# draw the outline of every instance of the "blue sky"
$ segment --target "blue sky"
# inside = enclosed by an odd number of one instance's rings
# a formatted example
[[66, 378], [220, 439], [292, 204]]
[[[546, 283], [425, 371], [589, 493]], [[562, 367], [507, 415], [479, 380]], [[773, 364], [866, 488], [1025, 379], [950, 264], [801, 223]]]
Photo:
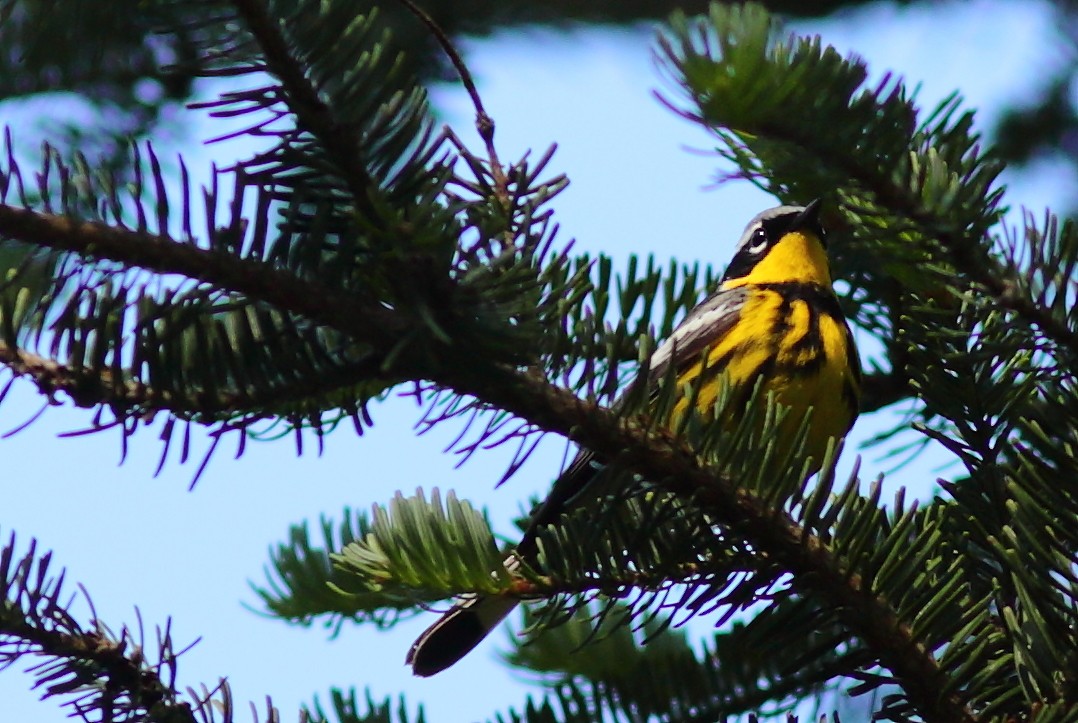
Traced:
[[[438, 486], [489, 506], [501, 530], [527, 496], [547, 488], [561, 461], [564, 445], [549, 440], [510, 484], [493, 493], [507, 456], [500, 450], [459, 467], [440, 452], [456, 430], [447, 427], [417, 438], [410, 428], [420, 415], [412, 403], [397, 398], [374, 410], [375, 430], [360, 439], [344, 428], [330, 437], [325, 454], [316, 457], [313, 445], [297, 460], [291, 441], [250, 444], [242, 460], [233, 460], [228, 450], [221, 451], [193, 492], [187, 492], [194, 466], [169, 465], [161, 476], [152, 478], [160, 448], [151, 429], [137, 436], [128, 461], [119, 467], [120, 440], [114, 432], [59, 440], [56, 434], [86, 427], [89, 416], [68, 406], [51, 409], [26, 431], [0, 441], [4, 472], [0, 480], [0, 534], [16, 530], [24, 547], [31, 536], [90, 591], [100, 617], [110, 626], [136, 625], [136, 604], [149, 634], [171, 614], [178, 646], [202, 638], [180, 661], [180, 685], [210, 685], [227, 676], [239, 703], [272, 695], [285, 721], [294, 720], [296, 707], [333, 686], [370, 688], [376, 698], [405, 691], [411, 704], [424, 703], [432, 722], [476, 720], [522, 702], [531, 688], [495, 661], [505, 635], [497, 635], [462, 663], [432, 680], [415, 680], [402, 665], [406, 647], [430, 618], [416, 619], [389, 633], [349, 626], [333, 641], [320, 629], [299, 630], [255, 614], [243, 606], [257, 604], [247, 581], [262, 582], [270, 545], [284, 538], [290, 524], [388, 500], [395, 491]], [[521, 31], [463, 42], [486, 106], [497, 123], [497, 142], [503, 161], [558, 143], [552, 171], [567, 173], [573, 183], [556, 204], [564, 240], [575, 237], [578, 251], [610, 253], [620, 269], [630, 253], [723, 265], [747, 219], [774, 201], [742, 182], [713, 187], [717, 164], [711, 142], [706, 134], [661, 107], [651, 92], [663, 83], [652, 59], [653, 28]], [[875, 78], [890, 69], [921, 85], [920, 98], [927, 106], [959, 88], [985, 128], [1004, 103], [1030, 98], [1035, 84], [1053, 65], [1070, 60], [1052, 39], [1055, 31], [1047, 4], [984, 0], [920, 10], [879, 5], [836, 20], [791, 26], [868, 60]], [[1050, 161], [1023, 175], [1006, 177], [1009, 204], [1040, 211], [1072, 196]], [[0, 721], [31, 719], [44, 723], [64, 720], [66, 711], [26, 690], [28, 679], [13, 670], [0, 674]], [[236, 147], [197, 145], [221, 130], [200, 113], [190, 112], [191, 137], [174, 148], [157, 147], [162, 156], [182, 151], [191, 170], [226, 164]], [[924, 495], [936, 477], [954, 470], [942, 454], [931, 451], [887, 477], [889, 490], [903, 484]], [[445, 86], [432, 93], [443, 120], [471, 140], [471, 105], [457, 88]], [[43, 403], [28, 384], [18, 384], [0, 410], [0, 433], [18, 426]], [[855, 443], [894, 422], [894, 416], [863, 418], [854, 430]], [[864, 475], [870, 478], [891, 465], [876, 447], [865, 452]], [[0, 124], [12, 124], [25, 140], [27, 111], [18, 115], [0, 108]]]

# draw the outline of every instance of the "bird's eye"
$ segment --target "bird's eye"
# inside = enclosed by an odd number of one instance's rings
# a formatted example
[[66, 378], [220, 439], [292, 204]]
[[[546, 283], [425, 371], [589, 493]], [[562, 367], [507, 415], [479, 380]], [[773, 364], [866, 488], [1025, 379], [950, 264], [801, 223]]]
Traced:
[[766, 248], [768, 244], [768, 235], [763, 228], [758, 228], [753, 233], [747, 245], [747, 251], [752, 254], [758, 254], [763, 252]]

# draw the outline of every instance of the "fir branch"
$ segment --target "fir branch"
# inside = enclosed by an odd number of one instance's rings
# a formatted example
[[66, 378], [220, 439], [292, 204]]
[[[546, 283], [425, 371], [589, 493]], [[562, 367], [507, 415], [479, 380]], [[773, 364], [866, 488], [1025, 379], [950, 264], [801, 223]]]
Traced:
[[367, 189], [374, 183], [363, 160], [355, 151], [361, 147], [361, 140], [352, 129], [339, 122], [333, 111], [321, 98], [317, 89], [303, 72], [304, 65], [293, 55], [281, 30], [279, 20], [270, 14], [263, 0], [231, 0], [231, 4], [237, 9], [261, 48], [267, 70], [279, 80], [288, 98], [288, 106], [296, 114], [298, 126], [312, 133], [324, 146], [328, 157], [332, 158], [340, 169], [353, 201], [366, 217], [372, 220], [381, 217], [372, 205]]
[[[38, 683], [50, 682], [45, 687], [46, 696], [72, 694], [81, 698], [74, 703], [77, 710], [94, 715], [102, 709], [116, 713], [116, 705], [153, 712], [155, 716], [177, 723], [196, 720], [189, 705], [176, 701], [176, 691], [164, 682], [155, 670], [147, 668], [142, 655], [143, 647], [125, 627], [119, 640], [113, 639], [102, 630], [82, 631], [70, 633], [46, 629], [6, 616], [0, 616], [0, 666], [13, 662], [18, 657], [29, 654], [73, 662], [72, 667], [43, 666], [38, 669], [49, 674]], [[95, 681], [105, 681], [99, 699], [88, 702], [81, 700], [84, 690], [95, 685]], [[152, 666], [158, 668], [171, 663], [165, 661]], [[10, 652], [4, 652], [5, 643], [12, 648]], [[121, 704], [122, 696], [130, 699]]]
[[[328, 723], [332, 720], [339, 723], [425, 723], [425, 716], [421, 706], [414, 717], [410, 714], [403, 696], [396, 701], [388, 697], [379, 702], [374, 700], [369, 690], [365, 691], [365, 701], [361, 704], [354, 689], [347, 690], [331, 689], [329, 706], [324, 707], [321, 701], [316, 698], [313, 707], [305, 711], [307, 717], [314, 723]], [[332, 717], [326, 710], [332, 711]]]
[[256, 299], [331, 326], [379, 349], [393, 349], [409, 331], [403, 316], [352, 291], [347, 297], [312, 280], [305, 280], [254, 261], [237, 258], [233, 255], [177, 242], [165, 236], [132, 231], [96, 222], [82, 222], [69, 218], [0, 204], [0, 235], [43, 247], [76, 253], [88, 259], [114, 261], [129, 268], [136, 267], [163, 274], [177, 274]]
[[267, 571], [267, 582], [261, 586], [252, 584], [252, 588], [262, 601], [267, 614], [299, 625], [311, 625], [316, 617], [326, 617], [325, 627], [332, 629], [335, 636], [345, 619], [372, 623], [380, 627], [388, 627], [415, 610], [412, 602], [393, 599], [377, 590], [356, 589], [348, 575], [335, 565], [330, 551], [344, 549], [357, 540], [363, 541], [369, 534], [370, 524], [366, 515], [361, 512], [355, 515], [346, 507], [337, 529], [325, 516], [321, 519], [322, 546], [313, 546], [307, 523], [293, 526], [290, 530], [288, 542], [277, 545], [271, 554], [272, 572]]
[[466, 379], [455, 380], [458, 393], [475, 395], [496, 406], [519, 415], [548, 430], [561, 433], [603, 457], [617, 459], [647, 479], [662, 480], [662, 486], [674, 494], [693, 499], [707, 513], [720, 522], [736, 527], [762, 554], [791, 572], [802, 589], [837, 609], [838, 619], [859, 637], [902, 686], [913, 706], [928, 720], [971, 723], [974, 719], [933, 657], [885, 600], [869, 593], [858, 575], [850, 573], [822, 540], [726, 478], [711, 472], [700, 460], [670, 440], [650, 434], [611, 411], [587, 404], [569, 392], [555, 387], [533, 373], [502, 369], [497, 379], [488, 377], [482, 385]]
[[[631, 611], [619, 605], [596, 633], [595, 607], [580, 609], [567, 623], [525, 642], [514, 638], [509, 663], [542, 674], [546, 687], [560, 690], [575, 689], [620, 720], [657, 717], [665, 721], [717, 721], [769, 708], [775, 712], [788, 710], [807, 696], [836, 690], [835, 680], [869, 661], [862, 647], [845, 639], [840, 629], [822, 623], [817, 616], [805, 615], [806, 601], [795, 599], [788, 604], [769, 608], [744, 626], [740, 623], [717, 635], [698, 655], [679, 631], [666, 631], [658, 621], [647, 622], [635, 633], [617, 621], [632, 617]], [[788, 652], [807, 649], [819, 653], [790, 656]]]
[[[170, 622], [158, 631], [153, 645], [148, 644], [140, 618], [137, 633], [124, 625], [116, 636], [98, 618], [87, 592], [79, 587], [92, 615], [90, 627], [83, 627], [70, 612], [76, 599], [64, 587], [65, 571], [51, 575], [51, 553], [39, 554], [36, 540], [31, 540], [25, 555], [17, 555], [14, 534], [0, 549], [0, 670], [29, 659], [37, 659], [27, 670], [36, 678], [35, 687], [42, 689], [42, 697], [67, 697], [73, 716], [88, 722], [135, 723], [234, 723], [236, 711], [228, 682], [222, 679], [212, 690], [201, 685], [201, 693], [189, 688], [182, 695], [177, 687], [179, 658], [188, 648], [177, 650], [172, 639]], [[265, 723], [280, 723], [280, 717], [270, 698], [265, 698]], [[254, 706], [250, 706], [251, 721], [260, 721]], [[307, 716], [301, 712], [300, 723], [307, 721]]]
[[51, 554], [38, 555], [36, 541], [32, 540], [26, 553], [16, 559], [14, 534], [0, 551], [0, 668], [6, 667], [29, 655], [43, 659], [31, 669], [46, 696], [69, 696], [76, 713], [87, 720], [136, 721], [151, 713], [157, 719], [188, 723], [196, 721], [190, 705], [180, 701], [175, 686], [177, 653], [173, 648], [168, 624], [159, 634], [157, 662], [147, 660], [145, 641], [137, 638], [124, 626], [119, 637], [114, 636], [97, 620], [89, 630], [83, 628], [69, 612], [71, 601], [65, 602], [64, 574], [49, 576]]
[[[79, 370], [70, 368], [52, 359], [25, 351], [0, 342], [0, 363], [10, 369], [15, 376], [22, 376], [31, 378], [42, 394], [53, 400], [57, 392], [64, 392], [80, 407], [91, 407], [107, 399], [111, 400], [115, 398], [115, 385], [109, 370], [103, 370], [97, 375], [88, 375]], [[131, 406], [146, 402], [147, 395], [138, 393], [137, 385], [130, 385], [127, 396]], [[87, 392], [87, 385], [99, 390], [107, 388], [114, 391], [108, 395]]]
[[[512, 579], [504, 591], [505, 595], [523, 600], [548, 598], [558, 595], [569, 595], [578, 596], [588, 593], [599, 593], [610, 596], [619, 596], [629, 589], [656, 591], [667, 589], [672, 585], [693, 584], [694, 580], [711, 578], [718, 574], [725, 575], [737, 573], [726, 560], [713, 564], [685, 563], [669, 566], [660, 571], [623, 569], [612, 573], [605, 571], [601, 578], [582, 578], [567, 580], [546, 576]], [[462, 590], [457, 592], [470, 592], [470, 590]]]
[[66, 365], [52, 359], [0, 342], [0, 365], [6, 366], [17, 377], [28, 377], [43, 394], [53, 401], [58, 391], [66, 394], [76, 406], [84, 409], [107, 404], [114, 412], [136, 410], [141, 414], [166, 411], [179, 417], [210, 416], [242, 410], [258, 409], [323, 395], [343, 387], [351, 387], [375, 377], [380, 372], [380, 361], [373, 357], [340, 366], [330, 372], [294, 380], [285, 388], [272, 387], [253, 392], [239, 391], [228, 392], [218, 389], [214, 395], [199, 393], [197, 401], [164, 391], [135, 379], [121, 379], [109, 368], [92, 369]]
[[958, 242], [952, 234], [942, 233], [937, 237], [941, 244], [950, 251], [951, 258], [957, 268], [987, 291], [1001, 307], [1009, 310], [1038, 328], [1047, 336], [1068, 350], [1074, 359], [1078, 359], [1078, 329], [1073, 328], [1047, 308], [1023, 293], [1024, 285], [1009, 276], [1006, 267], [994, 259], [989, 264], [980, 258], [973, 258], [967, 246]]

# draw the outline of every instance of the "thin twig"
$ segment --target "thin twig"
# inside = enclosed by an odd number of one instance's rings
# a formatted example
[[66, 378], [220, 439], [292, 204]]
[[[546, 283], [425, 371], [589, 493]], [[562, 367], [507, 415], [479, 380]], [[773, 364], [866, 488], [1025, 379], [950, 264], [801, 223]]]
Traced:
[[498, 157], [494, 143], [495, 122], [486, 111], [471, 74], [449, 37], [430, 15], [411, 0], [397, 0], [402, 4], [418, 19], [426, 26], [445, 53], [459, 76], [476, 110], [476, 129], [486, 148], [497, 195], [504, 208], [508, 211], [510, 207], [510, 200], [507, 177]]

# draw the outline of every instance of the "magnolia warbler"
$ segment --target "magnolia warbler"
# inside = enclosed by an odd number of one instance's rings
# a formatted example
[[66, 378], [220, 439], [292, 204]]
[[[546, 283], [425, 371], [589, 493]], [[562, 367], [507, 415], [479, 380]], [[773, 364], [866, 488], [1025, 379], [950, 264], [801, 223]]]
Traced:
[[[748, 224], [717, 290], [693, 309], [651, 356], [647, 384], [656, 386], [672, 372], [680, 390], [696, 389], [676, 402], [671, 419], [681, 417], [690, 403], [703, 413], [710, 412], [723, 385], [741, 400], [741, 409], [757, 386], [791, 411], [787, 419], [795, 419], [813, 409], [805, 449], [818, 469], [830, 440], [844, 437], [858, 413], [861, 375], [860, 364], [854, 341], [833, 290], [826, 250], [826, 237], [818, 219], [820, 200], [805, 206], [780, 206], [760, 213]], [[472, 650], [520, 601], [509, 596], [465, 595], [413, 643], [406, 660], [416, 675], [429, 676], [444, 670]], [[551, 493], [532, 518], [522, 539], [505, 563], [510, 570], [536, 557], [537, 530], [558, 520], [593, 479], [602, 463], [583, 449], [552, 487]]]

